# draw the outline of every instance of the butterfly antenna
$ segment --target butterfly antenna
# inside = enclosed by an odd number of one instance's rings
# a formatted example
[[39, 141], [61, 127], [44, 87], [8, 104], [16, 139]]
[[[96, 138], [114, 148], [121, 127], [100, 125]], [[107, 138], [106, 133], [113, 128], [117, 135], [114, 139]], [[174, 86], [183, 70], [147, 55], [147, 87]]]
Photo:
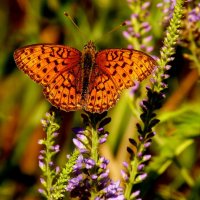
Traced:
[[[122, 27], [127, 25], [128, 24], [124, 21], [123, 23], [115, 27], [109, 31], [104, 34], [105, 35], [103, 36], [108, 35], [122, 28]], [[95, 42], [100, 39], [98, 38]]]
[[86, 37], [83, 33], [78, 26], [74, 21], [70, 15], [66, 12], [64, 12], [64, 14], [71, 22], [80, 33], [81, 33], [82, 37], [84, 37], [85, 40]]
[[125, 21], [123, 23], [115, 27], [105, 34], [109, 34], [114, 32], [118, 30], [122, 27], [127, 25]]

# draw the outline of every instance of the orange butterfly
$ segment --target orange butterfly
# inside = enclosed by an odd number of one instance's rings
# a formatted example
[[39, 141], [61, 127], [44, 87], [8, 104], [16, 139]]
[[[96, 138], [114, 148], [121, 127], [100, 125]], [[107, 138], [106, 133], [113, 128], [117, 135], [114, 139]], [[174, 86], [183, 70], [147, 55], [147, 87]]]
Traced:
[[123, 89], [128, 88], [134, 85], [134, 80], [138, 80], [141, 81], [151, 74], [152, 71], [156, 64], [155, 60], [146, 54], [137, 50], [121, 49], [108, 49], [97, 52], [93, 42], [89, 41], [84, 47], [83, 52], [71, 47], [62, 45], [46, 44], [39, 44], [27, 46], [17, 49], [14, 53], [14, 58], [18, 67], [31, 77], [30, 78], [44, 86], [44, 90], [43, 91], [47, 99], [55, 106], [66, 111], [73, 111], [83, 109], [90, 112], [101, 113], [112, 107], [117, 101]]

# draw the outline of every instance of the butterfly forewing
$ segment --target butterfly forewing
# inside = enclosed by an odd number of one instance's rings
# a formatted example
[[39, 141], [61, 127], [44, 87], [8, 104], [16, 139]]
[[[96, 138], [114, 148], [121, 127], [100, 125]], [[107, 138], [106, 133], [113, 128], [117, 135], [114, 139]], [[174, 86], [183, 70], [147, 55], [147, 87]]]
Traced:
[[130, 87], [134, 85], [134, 80], [138, 80], [141, 81], [151, 74], [152, 71], [156, 64], [153, 58], [142, 52], [134, 50], [124, 49], [110, 49], [101, 51], [97, 54], [96, 61], [97, 65], [104, 71], [108, 73], [112, 78], [113, 76], [113, 81], [114, 81], [119, 90]]
[[43, 85], [44, 87], [44, 93], [47, 99], [54, 105], [58, 107], [67, 111], [81, 109], [80, 103], [81, 83], [82, 85], [81, 72], [81, 68], [80, 64], [81, 58], [81, 52], [73, 48], [67, 46], [61, 45], [41, 44], [36, 45], [32, 45], [17, 49], [14, 54], [14, 58], [17, 66], [27, 74], [35, 81]]

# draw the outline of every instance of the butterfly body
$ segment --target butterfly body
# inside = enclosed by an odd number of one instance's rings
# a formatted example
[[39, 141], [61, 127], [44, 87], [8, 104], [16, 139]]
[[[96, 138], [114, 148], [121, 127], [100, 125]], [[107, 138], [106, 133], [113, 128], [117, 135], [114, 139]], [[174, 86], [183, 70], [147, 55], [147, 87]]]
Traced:
[[86, 96], [88, 92], [88, 88], [91, 76], [92, 71], [96, 70], [95, 69], [95, 59], [96, 49], [93, 43], [94, 42], [89, 41], [87, 45], [85, 45], [82, 54], [82, 90], [81, 99], [83, 103], [86, 99]]
[[89, 41], [84, 47], [82, 52], [74, 48], [65, 45], [45, 44], [39, 44], [26, 46], [18, 49], [14, 52], [14, 58], [17, 66], [33, 79], [35, 81], [44, 87], [43, 91], [46, 98], [55, 106], [66, 111], [73, 111], [83, 109], [92, 112], [101, 113], [112, 107], [117, 101], [123, 89], [133, 86], [135, 80], [141, 81], [150, 75], [156, 64], [154, 60], [151, 57], [144, 53], [139, 51], [126, 49], [108, 49], [97, 52], [93, 42]]

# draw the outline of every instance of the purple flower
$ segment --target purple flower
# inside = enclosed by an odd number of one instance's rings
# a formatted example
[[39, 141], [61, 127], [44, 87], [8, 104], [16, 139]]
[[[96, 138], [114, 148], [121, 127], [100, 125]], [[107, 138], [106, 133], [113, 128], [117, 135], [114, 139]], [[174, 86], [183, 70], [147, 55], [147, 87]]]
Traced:
[[84, 144], [75, 138], [73, 140], [74, 145], [78, 148], [81, 153], [87, 153], [88, 151], [88, 150]]
[[137, 156], [139, 157], [137, 158], [142, 158], [143, 155], [142, 152], [138, 152]]
[[151, 159], [151, 155], [144, 155], [143, 157], [143, 161], [147, 161]]
[[44, 161], [43, 163], [40, 159], [39, 162], [39, 166], [43, 172], [44, 169], [45, 171], [45, 166]]
[[109, 170], [106, 170], [104, 173], [100, 174], [99, 179], [99, 180], [107, 178], [109, 174]]
[[151, 145], [151, 142], [146, 142], [145, 144], [144, 142], [144, 147], [147, 148]]
[[144, 164], [140, 164], [138, 167], [138, 171], [142, 171], [144, 169], [145, 165]]
[[164, 0], [163, 2], [159, 2], [157, 5], [157, 8], [161, 8], [163, 13], [164, 13], [164, 20], [163, 18], [164, 23], [165, 23], [169, 22], [172, 17], [175, 5], [176, 5], [176, 0]]
[[60, 150], [60, 146], [58, 145], [54, 145], [56, 146], [51, 146], [51, 149], [56, 153], [58, 153]]
[[43, 185], [47, 184], [45, 183], [47, 182], [43, 179], [45, 178], [40, 178], [40, 183]]
[[145, 178], [146, 180], [147, 174], [148, 173], [144, 173], [142, 174], [137, 176], [136, 181], [137, 183], [137, 181], [140, 182], [144, 180]]
[[[129, 49], [138, 48], [140, 47], [140, 49], [138, 49], [146, 52], [149, 53], [153, 51], [153, 47], [150, 45], [152, 37], [149, 33], [151, 30], [151, 26], [148, 21], [149, 11], [148, 11], [151, 4], [149, 1], [142, 3], [138, 0], [133, 1], [129, 2], [130, 7], [133, 12], [131, 15], [130, 20], [126, 20], [127, 30], [123, 32], [123, 36], [128, 40], [130, 44], [128, 46]], [[136, 38], [137, 40], [134, 39]]]
[[38, 158], [39, 160], [43, 160], [44, 158], [44, 156], [43, 155], [39, 155]]
[[[122, 189], [119, 185], [119, 182], [114, 183], [109, 177], [109, 171], [106, 167], [108, 163], [108, 162], [104, 157], [100, 157], [99, 162], [99, 164], [95, 163], [95, 161], [89, 158], [85, 158], [81, 155], [77, 158], [77, 162], [75, 166], [74, 167], [74, 178], [70, 179], [66, 188], [67, 191], [70, 191], [72, 196], [74, 197], [78, 197], [82, 199], [85, 199], [87, 195], [90, 196], [90, 194], [89, 194], [93, 187], [96, 187], [96, 191], [99, 191], [99, 193], [97, 192], [97, 197], [94, 199], [104, 199], [115, 198], [124, 199], [122, 194]], [[95, 174], [91, 172], [96, 172], [96, 174]]]
[[200, 3], [188, 13], [188, 21], [194, 23], [199, 22], [200, 20]]
[[189, 3], [185, 13], [184, 26], [181, 33], [182, 33], [181, 41], [180, 39], [179, 42], [183, 47], [188, 49], [188, 53], [185, 54], [185, 57], [189, 60], [195, 63], [200, 59], [200, 52], [199, 50], [200, 42], [199, 38], [200, 34], [199, 21], [200, 23], [200, 3], [194, 1], [191, 3]]
[[109, 162], [109, 160], [108, 160], [104, 157], [100, 157], [99, 162], [101, 163], [99, 165], [101, 169], [106, 169], [107, 166]]
[[131, 194], [131, 199], [133, 199], [138, 196], [140, 195], [140, 190], [138, 190], [134, 192]]
[[107, 199], [114, 199], [123, 200], [125, 199], [123, 194], [122, 193], [123, 190], [122, 189], [120, 186], [120, 182], [118, 181], [119, 182], [114, 182], [110, 181], [112, 182], [103, 190], [105, 193], [106, 200]]
[[82, 169], [83, 164], [84, 160], [83, 156], [84, 155], [80, 154], [77, 159], [76, 162], [75, 166], [74, 164], [74, 170], [76, 171], [80, 171], [78, 170]]
[[104, 130], [103, 126], [102, 128], [101, 126], [98, 130], [98, 132], [103, 132]]
[[41, 194], [45, 194], [45, 190], [44, 190], [40, 188], [39, 187], [38, 192]]
[[56, 166], [55, 171], [57, 175], [60, 171], [60, 167], [58, 166]]
[[77, 187], [77, 185], [78, 187], [80, 183], [83, 179], [83, 175], [81, 174], [80, 174], [78, 176], [71, 179], [70, 179], [66, 188], [67, 191], [71, 191]]
[[[97, 146], [95, 146], [95, 153], [93, 149], [94, 144], [98, 143], [99, 145], [106, 141], [109, 134], [103, 127], [108, 124], [111, 120], [109, 117], [106, 117], [106, 113], [98, 114], [94, 114], [85, 112], [87, 114], [82, 114], [83, 120], [86, 125], [86, 129], [80, 128], [74, 128], [73, 130], [77, 136], [72, 140], [77, 149], [79, 150], [80, 154], [77, 159], [76, 163], [73, 167], [73, 172], [66, 188], [66, 190], [70, 192], [71, 197], [77, 197], [80, 199], [89, 199], [93, 190], [97, 196], [93, 198], [97, 200], [110, 199], [124, 199], [122, 192], [122, 188], [120, 187], [118, 182], [116, 183], [112, 181], [109, 177], [109, 170], [106, 168], [109, 162], [106, 158], [102, 157], [96, 157]], [[94, 139], [97, 141], [93, 143]]]
[[127, 181], [129, 178], [128, 174], [123, 170], [121, 170], [121, 174], [124, 181]]
[[141, 5], [142, 10], [143, 10], [147, 9], [150, 5], [150, 2], [144, 2], [142, 6]]
[[128, 169], [129, 166], [127, 162], [123, 161], [125, 162], [122, 163], [125, 168]]
[[[105, 191], [108, 186], [109, 186], [111, 181], [109, 177], [109, 170], [105, 169], [107, 168], [108, 161], [104, 157], [100, 157], [98, 161], [98, 163], [96, 163], [93, 159], [84, 157], [84, 156], [88, 154], [81, 154], [78, 158], [75, 166], [74, 167], [74, 171], [72, 176], [75, 176], [69, 182], [68, 186], [66, 188], [67, 191], [70, 191], [72, 197], [78, 197], [82, 199], [86, 199], [88, 198], [85, 198], [90, 196], [90, 191], [92, 191], [94, 186], [95, 187], [96, 187], [95, 191], [100, 191], [96, 193], [98, 194], [97, 195], [95, 199], [105, 199], [106, 194]], [[110, 194], [111, 198], [113, 196], [115, 197], [119, 195], [117, 194], [113, 195]], [[103, 131], [102, 129], [99, 131]]]
[[123, 31], [123, 35], [126, 39], [130, 40], [128, 39], [131, 39], [132, 36], [131, 35], [128, 31]]
[[95, 165], [95, 161], [93, 159], [87, 158], [89, 159], [85, 159], [86, 169], [90, 169], [94, 167]]
[[108, 137], [101, 137], [103, 138], [99, 139], [99, 143], [102, 144], [106, 142], [107, 138]]

